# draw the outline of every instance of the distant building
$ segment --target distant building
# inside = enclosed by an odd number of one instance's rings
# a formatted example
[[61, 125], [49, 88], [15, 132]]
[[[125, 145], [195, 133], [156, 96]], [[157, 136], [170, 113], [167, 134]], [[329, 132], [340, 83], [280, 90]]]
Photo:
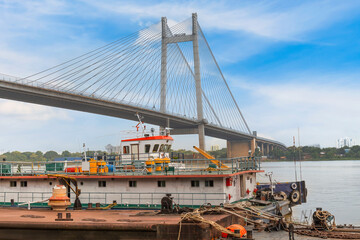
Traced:
[[113, 153], [120, 153], [121, 147], [119, 146], [114, 146], [110, 144], [109, 144], [105, 146], [106, 151], [110, 154]]
[[308, 145], [308, 147], [310, 147], [321, 148], [320, 144], [311, 144], [313, 145]]
[[220, 149], [219, 145], [212, 145], [211, 147], [211, 151], [218, 151]]
[[339, 148], [348, 147], [353, 147], [351, 146], [355, 145], [355, 143], [351, 138], [347, 137], [343, 138], [341, 138], [337, 140], [337, 146], [335, 147]]

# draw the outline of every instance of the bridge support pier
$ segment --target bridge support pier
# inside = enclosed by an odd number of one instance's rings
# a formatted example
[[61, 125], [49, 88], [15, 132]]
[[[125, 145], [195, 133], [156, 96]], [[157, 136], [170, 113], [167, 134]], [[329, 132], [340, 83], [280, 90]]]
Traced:
[[205, 128], [204, 124], [200, 124], [199, 126], [198, 124], [198, 130], [199, 144], [199, 148], [205, 150]]
[[254, 153], [257, 145], [256, 143], [256, 139], [254, 138], [250, 139], [252, 140], [248, 140], [230, 141], [228, 139], [227, 144], [227, 157], [229, 158], [242, 157], [249, 156], [250, 153], [252, 157]]

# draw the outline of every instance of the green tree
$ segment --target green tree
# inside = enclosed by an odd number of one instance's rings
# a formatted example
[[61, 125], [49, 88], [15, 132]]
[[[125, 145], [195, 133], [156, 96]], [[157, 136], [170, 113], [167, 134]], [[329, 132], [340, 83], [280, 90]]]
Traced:
[[45, 155], [40, 151], [36, 151], [35, 154], [40, 157], [43, 157]]
[[59, 154], [57, 152], [53, 151], [47, 151], [44, 155], [44, 157], [48, 160], [54, 160], [54, 158], [59, 157]]
[[18, 151], [14, 151], [10, 153], [11, 152], [8, 152], [3, 155], [6, 155], [6, 160], [9, 161], [25, 161], [27, 160], [27, 156]]
[[30, 160], [30, 155], [31, 157], [32, 152], [22, 152], [23, 155], [26, 156], [27, 160]]
[[63, 157], [71, 157], [71, 153], [68, 151], [66, 150], [62, 152], [61, 155]]
[[227, 158], [227, 148], [222, 148], [222, 149], [214, 151], [209, 151], [209, 154], [215, 157], [216, 158]]

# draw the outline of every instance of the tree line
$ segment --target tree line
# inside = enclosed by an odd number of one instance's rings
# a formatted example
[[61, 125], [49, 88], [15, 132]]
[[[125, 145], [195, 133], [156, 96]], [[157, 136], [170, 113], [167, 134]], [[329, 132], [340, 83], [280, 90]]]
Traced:
[[[336, 147], [323, 148], [307, 146], [299, 147], [289, 147], [285, 150], [277, 149], [271, 150], [268, 157], [269, 159], [284, 160], [314, 160], [349, 159], [360, 159], [360, 146], [357, 145], [352, 147], [334, 148]], [[21, 152], [17, 151], [9, 152], [0, 155], [0, 160], [13, 161], [52, 161], [56, 158], [77, 157], [82, 157], [84, 153], [76, 152], [72, 153], [66, 150], [60, 153], [52, 150], [44, 153], [40, 151], [32, 152]], [[172, 150], [175, 159], [178, 155], [176, 154], [183, 154], [187, 158], [203, 158], [198, 152], [190, 150], [180, 149], [176, 150]], [[216, 151], [208, 151], [209, 154], [216, 158], [227, 158], [227, 148], [223, 148]], [[107, 152], [99, 150], [97, 151], [86, 151], [87, 156], [93, 156], [95, 152], [99, 155], [103, 155]], [[262, 154], [257, 148], [255, 154], [257, 156], [262, 156]]]
[[[29, 161], [33, 162], [40, 161], [52, 161], [56, 158], [77, 157], [82, 157], [83, 153], [78, 152], [70, 153], [72, 152], [66, 150], [61, 152], [61, 154], [55, 151], [51, 150], [44, 153], [42, 151], [30, 152], [21, 152], [17, 151], [7, 152], [0, 155], [0, 158], [3, 162], [3, 160], [10, 161]], [[95, 152], [97, 152], [99, 155], [104, 153], [104, 151], [86, 151], [88, 156], [93, 156]]]
[[359, 144], [351, 147], [336, 148], [334, 147], [322, 148], [309, 146], [297, 147], [289, 147], [285, 150], [278, 149], [274, 149], [270, 154], [272, 158], [276, 159], [285, 160], [300, 160], [298, 159], [305, 160], [329, 160], [354, 159], [352, 160], [360, 159], [360, 148]]

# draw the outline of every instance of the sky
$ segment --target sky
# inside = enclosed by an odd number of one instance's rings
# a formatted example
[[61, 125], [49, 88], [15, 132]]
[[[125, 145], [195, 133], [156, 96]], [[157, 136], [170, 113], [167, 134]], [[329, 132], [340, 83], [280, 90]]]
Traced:
[[[360, 106], [360, 69], [360, 1], [343, 1], [252, 1], [98, 1], [94, 0], [80, 1], [42, 0], [34, 1], [0, 0], [0, 73], [12, 76], [24, 77], [56, 65], [158, 22], [162, 16], [166, 16], [169, 22], [179, 22], [190, 17], [192, 12], [197, 12], [200, 25], [235, 98], [251, 130], [257, 131], [258, 135], [282, 142], [288, 146], [292, 144], [292, 138], [300, 133], [301, 145], [319, 144], [323, 147], [334, 147], [338, 138], [349, 137], [360, 145]], [[126, 120], [80, 112], [0, 99], [0, 152], [13, 151], [43, 151], [54, 150], [60, 152], [64, 150], [79, 151], [84, 141], [90, 149], [103, 149], [106, 144], [117, 145], [137, 123]], [[197, 135], [175, 136], [174, 148], [190, 148], [197, 143]], [[227, 146], [224, 140], [207, 138], [206, 147], [213, 145]]]

